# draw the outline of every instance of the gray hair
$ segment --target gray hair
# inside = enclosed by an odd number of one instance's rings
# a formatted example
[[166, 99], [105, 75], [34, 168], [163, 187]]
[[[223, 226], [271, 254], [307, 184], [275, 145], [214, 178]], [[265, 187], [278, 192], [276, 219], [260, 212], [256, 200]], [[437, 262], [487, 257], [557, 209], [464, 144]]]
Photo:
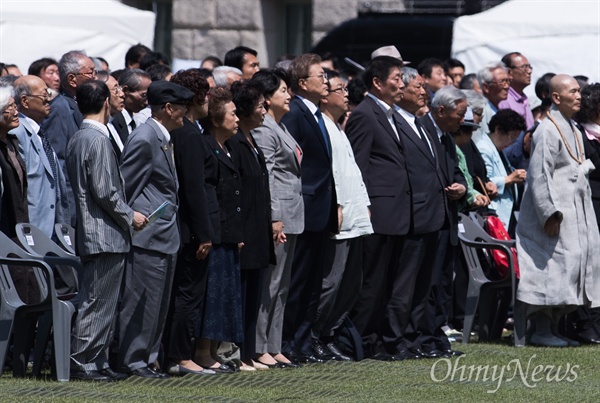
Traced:
[[443, 106], [445, 108], [453, 110], [455, 109], [457, 104], [462, 101], [466, 101], [466, 96], [463, 92], [452, 85], [446, 85], [438, 90], [435, 95], [431, 104], [432, 109], [438, 109]]
[[409, 67], [402, 67], [401, 72], [402, 70], [403, 76], [403, 83], [407, 86], [409, 85], [411, 81], [415, 80], [419, 74], [417, 70], [415, 68]]
[[120, 86], [123, 87], [127, 86], [130, 90], [134, 91], [138, 90], [141, 84], [142, 78], [146, 78], [151, 80], [151, 76], [145, 71], [141, 69], [126, 69], [121, 75], [118, 81]]
[[285, 70], [287, 72], [288, 72], [291, 64], [292, 64], [293, 60], [285, 59], [286, 60], [282, 60], [276, 63], [273, 67], [275, 69], [277, 68]]
[[484, 83], [488, 84], [494, 80], [493, 72], [498, 69], [502, 69], [505, 71], [507, 71], [506, 65], [502, 62], [493, 62], [495, 63], [490, 63], [483, 67], [477, 74], [477, 78], [481, 87]]
[[227, 73], [233, 73], [237, 74], [241, 76], [243, 74], [241, 70], [237, 68], [229, 66], [220, 66], [213, 69], [212, 76], [215, 83], [216, 87], [227, 87], [229, 84], [227, 80]]
[[78, 73], [81, 68], [81, 62], [83, 58], [87, 58], [87, 54], [82, 50], [73, 50], [64, 54], [61, 58], [58, 63], [59, 74], [61, 83], [67, 83], [67, 76], [70, 74], [74, 74]]
[[14, 82], [20, 77], [13, 75], [8, 75], [0, 77], [0, 87], [8, 87], [13, 86]]
[[[2, 86], [4, 87], [0, 87], [0, 111], [4, 111], [8, 106], [10, 103], [10, 98], [14, 96], [14, 91], [12, 86]], [[0, 122], [4, 123], [5, 121], [5, 116], [3, 113], [0, 118]]]
[[467, 99], [467, 103], [470, 108], [474, 111], [478, 112], [482, 112], [488, 100], [481, 94], [473, 90], [462, 90], [465, 95], [466, 95]]
[[14, 85], [14, 95], [15, 101], [20, 107], [21, 105], [21, 99], [22, 95], [30, 95], [31, 93], [31, 88], [27, 80], [20, 80], [19, 84]]

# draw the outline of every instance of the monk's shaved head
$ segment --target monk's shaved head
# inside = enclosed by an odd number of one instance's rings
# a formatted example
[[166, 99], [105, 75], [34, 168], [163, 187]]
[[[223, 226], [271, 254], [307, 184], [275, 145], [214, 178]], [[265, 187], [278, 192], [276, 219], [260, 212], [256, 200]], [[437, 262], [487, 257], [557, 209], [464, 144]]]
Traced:
[[569, 84], [576, 80], [572, 77], [568, 75], [564, 74], [558, 74], [551, 79], [549, 84], [550, 90], [551, 93], [556, 92], [560, 93], [564, 88], [569, 86]]
[[573, 77], [565, 74], [558, 74], [551, 79], [549, 84], [552, 101], [556, 108], [558, 108], [563, 115], [570, 119], [575, 112], [579, 111], [581, 98], [579, 85]]

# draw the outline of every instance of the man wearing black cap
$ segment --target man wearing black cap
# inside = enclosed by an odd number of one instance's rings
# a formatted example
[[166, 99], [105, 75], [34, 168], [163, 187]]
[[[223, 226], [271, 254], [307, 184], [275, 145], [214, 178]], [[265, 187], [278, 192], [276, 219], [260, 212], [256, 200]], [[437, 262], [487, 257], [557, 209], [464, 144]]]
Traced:
[[132, 249], [129, 255], [125, 273], [125, 285], [119, 319], [120, 323], [119, 342], [119, 362], [124, 370], [133, 375], [148, 378], [167, 378], [166, 374], [159, 372], [155, 366], [169, 303], [177, 253], [181, 244], [177, 219], [177, 198], [178, 184], [174, 162], [172, 144], [169, 132], [182, 126], [188, 103], [195, 93], [186, 88], [166, 81], [156, 81], [149, 86], [147, 95], [153, 116], [133, 131], [124, 146], [121, 162], [127, 200], [132, 208], [149, 216], [151, 223], [132, 237]]

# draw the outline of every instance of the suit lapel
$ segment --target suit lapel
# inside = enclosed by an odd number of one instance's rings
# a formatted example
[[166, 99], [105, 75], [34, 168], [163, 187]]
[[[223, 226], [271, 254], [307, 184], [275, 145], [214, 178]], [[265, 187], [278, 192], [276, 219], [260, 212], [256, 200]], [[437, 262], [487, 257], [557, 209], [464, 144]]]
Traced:
[[304, 117], [315, 132], [320, 143], [324, 149], [329, 159], [331, 159], [331, 156], [321, 130], [317, 122], [315, 117], [301, 99], [295, 97], [291, 102], [296, 102], [300, 110], [304, 113]]
[[268, 119], [266, 116], [264, 124], [277, 134], [281, 138], [283, 143], [292, 151], [298, 170], [300, 170], [300, 162], [297, 155], [296, 151], [296, 147], [300, 148], [297, 143], [290, 134], [276, 123], [274, 119], [272, 119], [268, 114]]
[[19, 114], [20, 123], [22, 124], [28, 135], [32, 147], [39, 156], [45, 169], [50, 176], [53, 177], [53, 173], [47, 156], [43, 148], [43, 145], [41, 137], [35, 134], [33, 129], [22, 114]]
[[384, 112], [378, 104], [371, 97], [367, 96], [364, 100], [369, 103], [373, 111], [376, 116], [376, 118], [379, 123], [386, 131], [399, 146], [402, 147], [401, 141], [396, 133], [391, 126]]
[[176, 172], [174, 164], [173, 155], [171, 145], [167, 141], [161, 129], [153, 119], [148, 119], [148, 124], [152, 127], [160, 142], [160, 146], [164, 156], [167, 161], [170, 170], [174, 178], [176, 178]]
[[433, 157], [429, 148], [425, 144], [421, 138], [419, 138], [412, 128], [400, 114], [394, 111], [394, 114], [399, 130], [404, 133], [405, 137], [407, 137], [421, 152], [435, 167], [436, 163]]

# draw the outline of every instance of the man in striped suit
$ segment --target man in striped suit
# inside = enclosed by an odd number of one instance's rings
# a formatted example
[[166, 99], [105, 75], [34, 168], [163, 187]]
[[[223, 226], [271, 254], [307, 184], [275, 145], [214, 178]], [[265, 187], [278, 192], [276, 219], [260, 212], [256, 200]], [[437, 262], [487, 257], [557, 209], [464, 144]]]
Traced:
[[76, 247], [83, 264], [83, 273], [80, 283], [80, 303], [72, 337], [71, 378], [89, 381], [110, 381], [124, 379], [126, 375], [113, 372], [108, 363], [108, 345], [125, 265], [125, 257], [131, 246], [131, 226], [138, 231], [148, 223], [146, 216], [132, 210], [126, 203], [123, 182], [110, 141], [107, 126], [110, 109], [110, 91], [104, 82], [94, 80], [77, 87], [78, 106], [84, 118], [79, 131], [70, 139], [67, 148], [66, 166], [75, 197], [77, 214]]

